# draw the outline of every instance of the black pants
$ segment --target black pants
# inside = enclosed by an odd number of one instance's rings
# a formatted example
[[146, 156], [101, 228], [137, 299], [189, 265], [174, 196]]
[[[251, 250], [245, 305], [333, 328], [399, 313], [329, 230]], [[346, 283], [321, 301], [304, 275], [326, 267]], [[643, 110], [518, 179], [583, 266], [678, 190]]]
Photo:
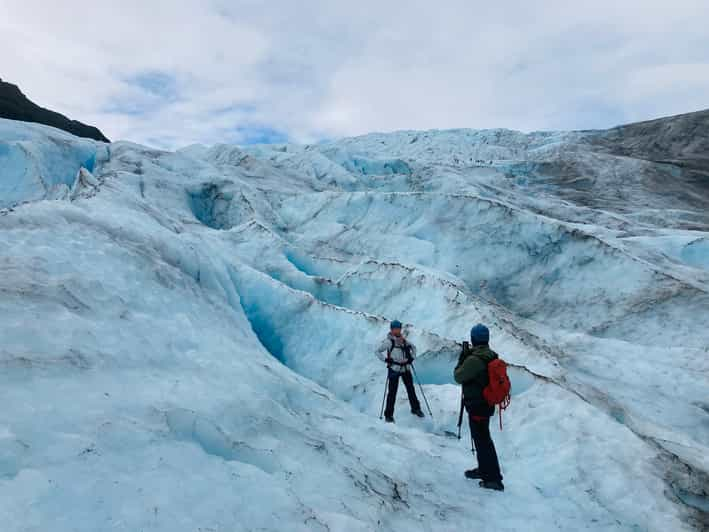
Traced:
[[488, 417], [474, 419], [475, 417], [468, 411], [470, 428], [478, 462], [478, 466], [482, 479], [488, 481], [501, 481], [502, 477], [494, 444], [491, 437], [489, 425], [491, 419]]
[[399, 383], [399, 377], [403, 380], [408, 396], [412, 412], [416, 412], [420, 410], [420, 404], [416, 394], [412, 374], [408, 371], [401, 373], [388, 369], [388, 389], [385, 413], [385, 417], [393, 417], [397, 392]]

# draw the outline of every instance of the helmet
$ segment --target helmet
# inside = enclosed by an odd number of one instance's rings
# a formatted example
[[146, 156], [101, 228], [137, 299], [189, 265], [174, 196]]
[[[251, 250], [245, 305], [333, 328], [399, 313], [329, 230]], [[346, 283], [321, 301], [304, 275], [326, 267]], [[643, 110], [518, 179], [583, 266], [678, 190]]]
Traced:
[[483, 345], [489, 343], [490, 334], [489, 330], [484, 324], [478, 324], [471, 328], [470, 335], [472, 345]]

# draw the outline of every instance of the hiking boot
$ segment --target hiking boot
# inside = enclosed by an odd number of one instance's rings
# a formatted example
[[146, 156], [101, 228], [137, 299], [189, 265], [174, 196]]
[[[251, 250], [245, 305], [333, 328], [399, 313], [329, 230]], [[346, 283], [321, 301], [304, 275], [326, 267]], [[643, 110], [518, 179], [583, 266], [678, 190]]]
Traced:
[[420, 408], [419, 410], [413, 411], [412, 410], [412, 414], [421, 418], [424, 418], [425, 416], [422, 410]]
[[388, 423], [393, 423], [395, 422], [393, 417], [391, 416], [386, 416], [385, 418], [385, 422]]
[[504, 486], [502, 482], [498, 481], [482, 480], [479, 484], [480, 487], [487, 489], [498, 491], [504, 491]]
[[464, 474], [466, 478], [473, 480], [478, 479], [482, 479], [482, 477], [478, 468], [477, 468], [470, 470], [466, 470]]

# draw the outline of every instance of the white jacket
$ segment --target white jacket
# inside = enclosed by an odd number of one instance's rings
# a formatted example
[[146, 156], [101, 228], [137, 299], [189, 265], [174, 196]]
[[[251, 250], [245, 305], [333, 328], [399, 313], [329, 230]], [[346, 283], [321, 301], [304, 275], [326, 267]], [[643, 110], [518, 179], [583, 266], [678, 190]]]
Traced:
[[[409, 370], [409, 365], [405, 364], [406, 360], [406, 353], [403, 346], [408, 344], [412, 361], [416, 355], [416, 349], [415, 345], [407, 340], [403, 340], [406, 344], [402, 344], [402, 338], [398, 339], [389, 333], [386, 339], [381, 342], [375, 351], [376, 357], [385, 362], [388, 355], [393, 361], [391, 365], [391, 369], [399, 373], [405, 372]], [[392, 349], [392, 341], [394, 341], [394, 346]]]

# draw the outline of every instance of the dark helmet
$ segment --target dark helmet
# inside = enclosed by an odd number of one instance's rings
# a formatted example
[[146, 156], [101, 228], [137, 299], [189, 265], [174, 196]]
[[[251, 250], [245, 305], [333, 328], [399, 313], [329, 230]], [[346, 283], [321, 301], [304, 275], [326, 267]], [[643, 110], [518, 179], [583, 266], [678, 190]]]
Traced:
[[470, 335], [472, 345], [484, 345], [489, 343], [490, 333], [488, 328], [482, 324], [478, 324], [471, 328]]

